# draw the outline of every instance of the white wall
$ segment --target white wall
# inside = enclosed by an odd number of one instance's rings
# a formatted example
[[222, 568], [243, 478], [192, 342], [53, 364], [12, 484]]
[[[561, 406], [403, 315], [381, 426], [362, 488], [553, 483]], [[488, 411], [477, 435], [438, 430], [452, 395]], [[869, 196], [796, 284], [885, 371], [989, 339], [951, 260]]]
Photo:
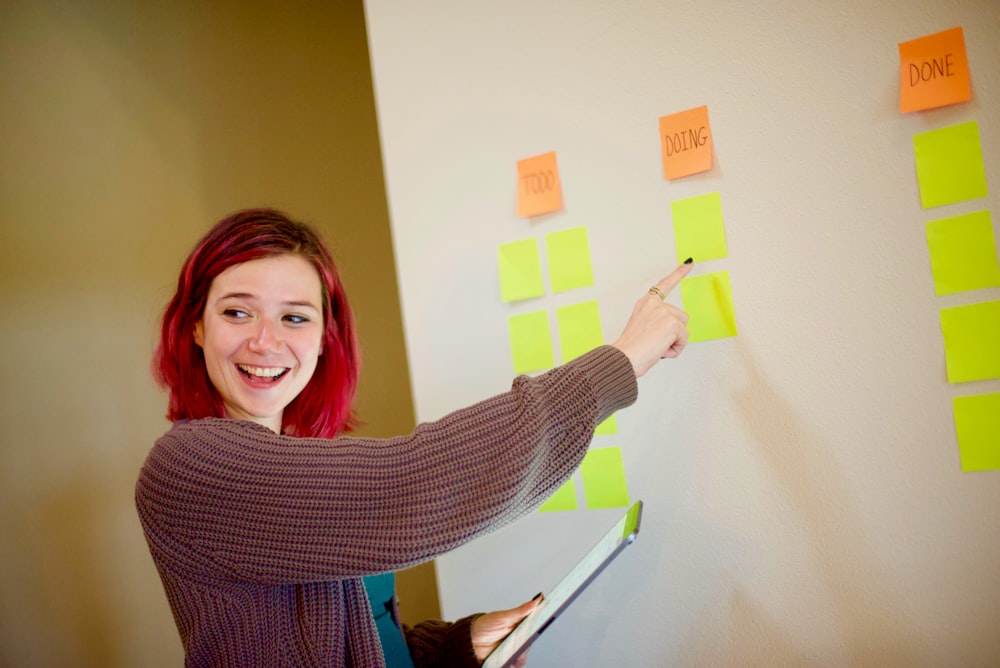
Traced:
[[[531, 650], [534, 666], [797, 665], [999, 665], [1000, 654], [1000, 472], [961, 473], [952, 415], [952, 396], [1000, 391], [1000, 380], [948, 385], [938, 313], [944, 307], [1000, 298], [1000, 288], [935, 298], [923, 225], [933, 219], [989, 208], [1000, 218], [1000, 4], [992, 0], [939, 2], [899, 0], [732, 3], [718, 0], [691, 3], [570, 1], [481, 3], [366, 1], [366, 12], [408, 353], [418, 419], [428, 420], [509, 386], [512, 370], [505, 324], [509, 314], [597, 298], [607, 341], [614, 340], [635, 299], [675, 264], [670, 201], [720, 191], [730, 257], [699, 264], [695, 272], [730, 271], [739, 337], [693, 344], [679, 361], [664, 363], [640, 381], [640, 402], [618, 415], [619, 435], [596, 437], [595, 446], [622, 446], [630, 492], [648, 503], [641, 538]], [[512, 606], [551, 586], [617, 515], [617, 510], [540, 514], [440, 559], [439, 576], [445, 616]], [[595, 286], [514, 305], [499, 300], [496, 258], [498, 244], [581, 225], [590, 233]], [[912, 145], [913, 134], [967, 120], [978, 120], [991, 196], [929, 211], [920, 207]], [[898, 43], [962, 24], [972, 73], [973, 98], [966, 104], [907, 116], [898, 114]], [[671, 182], [662, 179], [657, 117], [707, 103], [715, 141], [715, 167], [708, 173]], [[552, 149], [558, 153], [566, 209], [528, 222], [514, 216], [515, 161]]]

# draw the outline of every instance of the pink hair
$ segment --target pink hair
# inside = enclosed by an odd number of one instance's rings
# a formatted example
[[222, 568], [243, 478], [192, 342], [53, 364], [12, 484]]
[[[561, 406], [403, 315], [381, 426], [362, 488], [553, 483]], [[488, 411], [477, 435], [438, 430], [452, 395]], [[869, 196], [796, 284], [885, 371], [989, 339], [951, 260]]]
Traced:
[[162, 321], [160, 342], [153, 358], [153, 374], [158, 383], [170, 392], [167, 418], [171, 421], [225, 416], [222, 399], [209, 380], [202, 350], [194, 341], [193, 331], [203, 316], [208, 291], [215, 277], [231, 266], [253, 260], [288, 253], [298, 255], [310, 261], [317, 270], [322, 283], [324, 328], [322, 354], [312, 377], [304, 389], [286, 408], [283, 415], [283, 431], [293, 435], [331, 438], [341, 431], [350, 431], [356, 422], [352, 407], [358, 380], [360, 361], [352, 312], [330, 252], [320, 236], [309, 225], [291, 220], [281, 212], [270, 209], [247, 209], [233, 214], [217, 223], [195, 247], [183, 265], [175, 294], [166, 307]]

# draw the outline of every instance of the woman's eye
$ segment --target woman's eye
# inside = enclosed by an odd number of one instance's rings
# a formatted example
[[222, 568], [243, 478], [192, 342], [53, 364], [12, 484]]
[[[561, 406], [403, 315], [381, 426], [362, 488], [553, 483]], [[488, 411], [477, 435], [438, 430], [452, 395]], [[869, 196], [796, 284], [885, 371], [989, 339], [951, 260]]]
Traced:
[[294, 314], [290, 314], [285, 316], [285, 320], [293, 324], [303, 324], [309, 322], [309, 318], [301, 315]]
[[228, 308], [223, 311], [223, 316], [234, 319], [241, 319], [249, 317], [247, 313], [239, 309], [232, 308]]

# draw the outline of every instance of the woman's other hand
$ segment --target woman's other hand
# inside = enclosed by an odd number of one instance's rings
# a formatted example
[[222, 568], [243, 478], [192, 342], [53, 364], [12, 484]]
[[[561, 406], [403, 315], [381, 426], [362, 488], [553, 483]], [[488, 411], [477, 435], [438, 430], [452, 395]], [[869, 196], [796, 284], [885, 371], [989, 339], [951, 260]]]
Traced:
[[683, 310], [665, 301], [668, 295], [691, 270], [694, 265], [690, 262], [681, 265], [670, 274], [649, 289], [648, 293], [638, 300], [622, 333], [613, 345], [629, 357], [637, 377], [641, 376], [663, 358], [674, 358], [680, 355], [687, 343], [688, 331], [686, 327], [688, 316]]

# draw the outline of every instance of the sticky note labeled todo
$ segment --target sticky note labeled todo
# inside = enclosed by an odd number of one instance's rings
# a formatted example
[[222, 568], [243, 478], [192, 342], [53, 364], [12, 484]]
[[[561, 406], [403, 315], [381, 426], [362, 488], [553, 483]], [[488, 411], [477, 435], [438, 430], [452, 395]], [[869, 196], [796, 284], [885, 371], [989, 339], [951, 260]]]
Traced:
[[660, 139], [664, 172], [664, 179], [671, 180], [710, 170], [712, 166], [713, 144], [707, 106], [702, 106], [659, 118]]
[[531, 217], [560, 210], [563, 204], [560, 179], [556, 155], [554, 151], [517, 161], [518, 184], [517, 189], [517, 216], [522, 217]]
[[972, 121], [914, 135], [913, 140], [917, 175], [922, 207], [926, 209], [988, 196], [986, 176], [977, 121]]
[[1000, 300], [942, 309], [940, 313], [941, 325], [944, 341], [948, 383], [955, 383], [1000, 378]]
[[956, 27], [951, 29], [898, 44], [900, 59], [900, 113], [924, 110], [968, 101], [971, 96], [970, 76], [962, 27]]
[[926, 231], [936, 296], [991, 287], [1000, 286], [1000, 268], [989, 210], [972, 213], [933, 221], [926, 223]]
[[737, 333], [730, 280], [728, 272], [718, 272], [699, 276], [689, 276], [680, 282], [680, 293], [684, 309], [689, 315], [688, 330], [690, 343], [723, 338], [734, 337]]

